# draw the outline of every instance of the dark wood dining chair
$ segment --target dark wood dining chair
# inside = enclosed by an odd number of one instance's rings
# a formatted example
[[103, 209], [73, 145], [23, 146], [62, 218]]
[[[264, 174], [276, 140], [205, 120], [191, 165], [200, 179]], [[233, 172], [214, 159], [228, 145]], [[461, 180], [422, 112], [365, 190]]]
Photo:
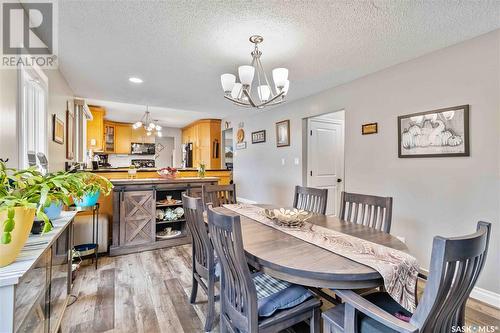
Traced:
[[341, 196], [340, 219], [346, 221], [364, 225], [386, 233], [390, 233], [392, 217], [392, 197], [383, 197], [354, 193], [342, 192]]
[[[247, 265], [242, 238], [240, 217], [236, 215], [226, 215], [218, 213], [209, 205], [208, 212], [209, 233], [221, 265], [221, 290], [220, 333], [231, 332], [254, 333], [259, 332], [278, 332], [306, 320], [310, 320], [310, 332], [320, 332], [319, 317], [321, 302], [315, 298], [303, 287], [289, 284], [292, 289], [282, 290], [284, 293], [277, 292], [276, 295], [286, 295], [298, 290], [303, 289], [306, 298], [293, 302], [295, 304], [292, 308], [278, 310], [267, 317], [259, 316], [263, 299], [258, 296], [258, 290], [275, 288], [278, 284], [286, 282], [266, 276], [273, 282], [263, 286], [257, 284], [260, 280], [252, 276]], [[279, 299], [274, 299], [272, 304], [280, 303]]]
[[[211, 331], [213, 327], [215, 316], [215, 302], [218, 298], [215, 294], [215, 284], [218, 279], [216, 275], [216, 266], [214, 249], [208, 235], [208, 230], [203, 218], [204, 207], [201, 198], [194, 198], [183, 194], [182, 197], [184, 213], [188, 227], [192, 237], [192, 278], [193, 278], [190, 302], [195, 303], [199, 284], [207, 294], [208, 298], [208, 312], [206, 316], [205, 327], [206, 332]], [[206, 285], [203, 279], [207, 281]]]
[[[491, 224], [486, 222], [479, 222], [475, 233], [467, 236], [451, 238], [434, 237], [429, 275], [421, 301], [412, 315], [404, 309], [386, 293], [377, 293], [368, 295], [364, 298], [351, 291], [340, 290], [336, 291], [345, 303], [335, 307], [323, 314], [325, 333], [348, 332], [436, 332], [444, 333], [453, 332], [453, 327], [460, 328], [465, 325], [465, 310], [466, 302], [473, 288], [484, 265], [488, 249], [491, 230]], [[406, 321], [398, 318], [407, 317]]]
[[235, 184], [228, 185], [203, 185], [202, 190], [203, 194], [202, 194], [205, 206], [211, 203], [213, 207], [219, 207], [225, 204], [234, 204], [237, 202], [236, 197], [236, 193]]
[[296, 186], [294, 195], [293, 206], [295, 208], [304, 210], [319, 214], [326, 215], [328, 191], [327, 189], [320, 189], [308, 187]]

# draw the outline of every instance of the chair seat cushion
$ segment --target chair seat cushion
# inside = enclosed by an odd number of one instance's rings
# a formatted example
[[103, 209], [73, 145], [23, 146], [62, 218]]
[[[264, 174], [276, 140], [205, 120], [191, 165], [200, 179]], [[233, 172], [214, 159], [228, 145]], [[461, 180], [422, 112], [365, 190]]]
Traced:
[[[365, 296], [364, 298], [390, 314], [395, 316], [399, 313], [410, 318], [411, 314], [401, 306], [386, 293], [380, 292], [376, 292]], [[361, 333], [399, 333], [398, 332], [367, 316], [360, 312], [357, 312], [358, 326], [358, 332]], [[341, 304], [331, 309], [324, 313], [323, 317], [328, 319], [328, 321], [333, 322], [342, 329], [344, 328], [344, 315], [345, 305]]]
[[259, 271], [252, 276], [257, 291], [258, 311], [259, 316], [264, 317], [271, 316], [276, 311], [291, 308], [303, 302], [313, 295], [306, 289], [304, 287], [280, 280], [274, 278]]

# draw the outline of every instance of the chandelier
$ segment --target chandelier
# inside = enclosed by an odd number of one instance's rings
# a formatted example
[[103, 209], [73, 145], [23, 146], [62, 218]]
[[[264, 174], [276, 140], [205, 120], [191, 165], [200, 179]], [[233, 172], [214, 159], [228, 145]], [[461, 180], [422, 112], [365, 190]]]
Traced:
[[[263, 41], [263, 36], [255, 35], [249, 38], [249, 41], [254, 44], [254, 49], [251, 53], [252, 61], [250, 65], [243, 65], [238, 67], [238, 74], [240, 82], [236, 82], [236, 76], [228, 73], [221, 75], [221, 83], [225, 94], [224, 97], [238, 105], [248, 107], [262, 108], [266, 106], [276, 105], [284, 102], [287, 93], [289, 88], [288, 69], [284, 68], [276, 68], [272, 70], [273, 81], [274, 85], [271, 85], [260, 60], [262, 53], [258, 48], [258, 44]], [[257, 89], [257, 94], [252, 94], [252, 88]], [[254, 82], [254, 76], [256, 76], [256, 80]]]
[[161, 126], [157, 124], [157, 120], [155, 120], [151, 119], [151, 115], [148, 109], [148, 106], [146, 106], [146, 110], [140, 121], [138, 121], [132, 125], [134, 130], [138, 129], [142, 127], [146, 130], [146, 136], [150, 136], [154, 134], [159, 137], [162, 137], [162, 131], [161, 133], [162, 128]]

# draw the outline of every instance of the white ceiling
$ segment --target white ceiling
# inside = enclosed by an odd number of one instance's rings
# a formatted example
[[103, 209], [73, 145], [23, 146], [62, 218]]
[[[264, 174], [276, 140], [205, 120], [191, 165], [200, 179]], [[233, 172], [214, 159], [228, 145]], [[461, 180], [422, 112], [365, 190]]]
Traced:
[[[160, 120], [164, 125], [180, 127], [195, 119], [205, 117], [221, 117], [236, 112], [255, 112], [234, 106], [224, 99], [219, 77], [224, 72], [236, 72], [238, 65], [249, 63], [252, 46], [248, 41], [249, 35], [260, 34], [264, 37], [262, 62], [267, 71], [279, 66], [289, 68], [291, 85], [287, 100], [301, 98], [349, 81], [373, 72], [496, 29], [500, 27], [500, 1], [393, 1], [383, 0], [361, 1], [103, 1], [65, 0], [59, 2], [60, 43], [59, 50], [60, 68], [75, 93], [91, 102], [105, 106], [114, 120], [134, 121], [143, 113], [145, 104], [151, 105], [153, 117]], [[144, 79], [144, 84], [139, 85], [128, 82], [130, 75]]]

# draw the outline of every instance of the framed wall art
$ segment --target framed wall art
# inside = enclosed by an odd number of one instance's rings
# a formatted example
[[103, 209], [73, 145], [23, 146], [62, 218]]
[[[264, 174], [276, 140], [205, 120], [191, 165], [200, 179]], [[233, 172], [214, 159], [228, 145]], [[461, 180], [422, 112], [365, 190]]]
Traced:
[[64, 133], [65, 129], [64, 126], [64, 122], [58, 118], [54, 113], [52, 116], [52, 140], [57, 143], [60, 144], [64, 144]]
[[411, 114], [398, 117], [398, 157], [403, 158], [434, 157], [445, 157], [470, 156], [469, 147], [469, 104], [447, 108]]
[[276, 123], [276, 139], [277, 147], [281, 147], [290, 146], [290, 122], [289, 120], [285, 120]]
[[264, 130], [259, 130], [261, 131], [252, 132], [251, 138], [252, 136], [252, 144], [261, 143], [267, 142], [266, 141], [266, 131]]

